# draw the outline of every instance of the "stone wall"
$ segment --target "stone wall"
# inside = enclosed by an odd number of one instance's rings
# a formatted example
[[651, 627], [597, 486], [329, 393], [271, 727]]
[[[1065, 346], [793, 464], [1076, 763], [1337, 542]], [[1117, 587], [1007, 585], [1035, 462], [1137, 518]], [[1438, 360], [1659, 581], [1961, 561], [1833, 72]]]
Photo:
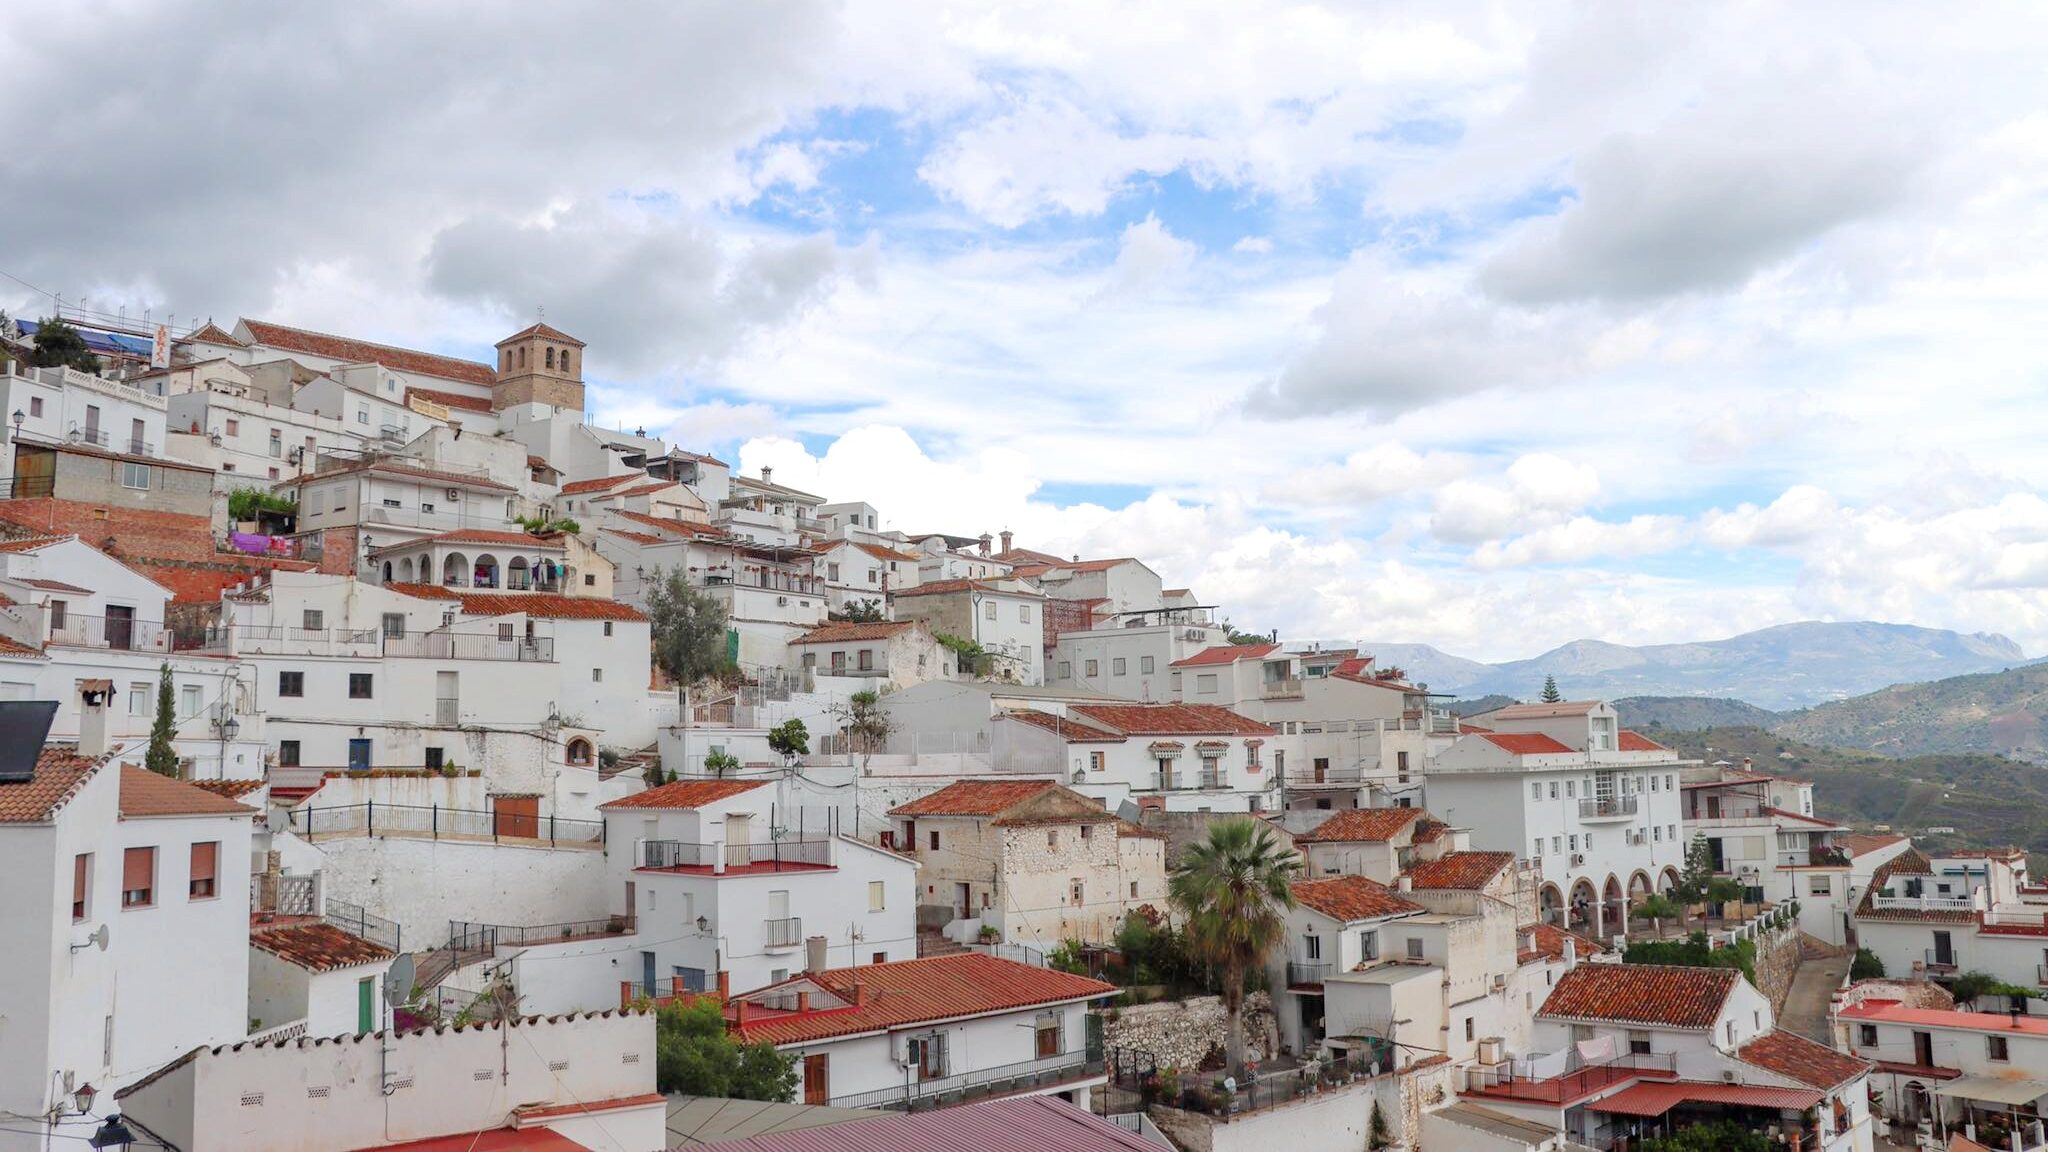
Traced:
[[[1145, 829], [1165, 834], [1167, 838], [1166, 864], [1169, 869], [1177, 864], [1181, 854], [1188, 845], [1206, 839], [1210, 825], [1219, 822], [1245, 819], [1245, 813], [1184, 812], [1147, 809], [1140, 813], [1140, 822]], [[1271, 831], [1278, 847], [1294, 851], [1294, 835], [1269, 820], [1266, 825]]]
[[[1161, 1068], [1196, 1069], [1212, 1049], [1222, 1050], [1228, 1026], [1220, 998], [1208, 996], [1117, 1009], [1115, 1019], [1105, 1019], [1104, 1040], [1107, 1047], [1126, 1047], [1149, 1053]], [[1269, 995], [1256, 991], [1246, 998], [1244, 1017], [1247, 1057], [1260, 1060], [1277, 1048], [1276, 1030]]]
[[1775, 1012], [1781, 1013], [1802, 957], [1801, 934], [1793, 927], [1762, 935], [1758, 940], [1754, 967], [1759, 989], [1770, 1002]]

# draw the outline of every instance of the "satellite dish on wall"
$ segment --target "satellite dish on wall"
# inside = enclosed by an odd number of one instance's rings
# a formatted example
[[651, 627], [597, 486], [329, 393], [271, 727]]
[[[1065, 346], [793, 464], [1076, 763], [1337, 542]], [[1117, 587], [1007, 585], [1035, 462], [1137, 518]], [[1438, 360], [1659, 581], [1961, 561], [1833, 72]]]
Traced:
[[110, 930], [108, 924], [102, 923], [97, 929], [91, 938], [93, 945], [101, 952], [105, 951], [110, 941]]
[[284, 809], [276, 807], [267, 807], [265, 813], [265, 824], [267, 831], [274, 835], [287, 831], [290, 827], [289, 813]]
[[416, 977], [416, 964], [411, 954], [401, 954], [389, 967], [385, 977], [384, 998], [388, 1006], [394, 1009], [401, 1007], [409, 1000]]

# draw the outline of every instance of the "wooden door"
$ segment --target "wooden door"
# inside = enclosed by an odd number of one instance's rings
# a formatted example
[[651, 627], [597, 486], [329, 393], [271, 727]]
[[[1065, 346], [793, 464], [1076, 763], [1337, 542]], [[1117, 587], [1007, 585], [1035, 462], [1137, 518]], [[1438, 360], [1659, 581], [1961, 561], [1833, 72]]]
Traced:
[[538, 838], [538, 810], [539, 798], [535, 796], [493, 796], [495, 830], [496, 836], [532, 839]]
[[825, 1053], [814, 1053], [803, 1057], [803, 1080], [804, 1092], [803, 1103], [811, 1105], [826, 1105], [829, 1100], [829, 1055]]

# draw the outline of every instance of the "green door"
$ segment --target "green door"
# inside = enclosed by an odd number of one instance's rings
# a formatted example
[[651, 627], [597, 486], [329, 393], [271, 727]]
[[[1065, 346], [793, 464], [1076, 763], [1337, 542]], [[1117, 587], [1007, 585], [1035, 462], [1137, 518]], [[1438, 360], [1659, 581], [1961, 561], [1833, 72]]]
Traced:
[[358, 984], [358, 1022], [357, 1029], [359, 1034], [375, 1031], [375, 977], [368, 977], [360, 980]]

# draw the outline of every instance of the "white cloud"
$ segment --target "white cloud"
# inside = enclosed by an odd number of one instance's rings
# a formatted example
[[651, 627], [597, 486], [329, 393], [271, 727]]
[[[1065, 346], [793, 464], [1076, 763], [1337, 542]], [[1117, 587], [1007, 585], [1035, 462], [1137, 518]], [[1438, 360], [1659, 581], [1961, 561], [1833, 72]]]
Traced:
[[1148, 214], [1145, 220], [1127, 226], [1120, 236], [1117, 255], [1109, 273], [1109, 291], [1114, 294], [1141, 292], [1170, 285], [1184, 276], [1193, 265], [1198, 251], [1194, 244], [1173, 235], [1159, 220], [1156, 214]]
[[1585, 516], [1575, 516], [1563, 522], [1503, 541], [1488, 540], [1472, 553], [1471, 562], [1476, 568], [1489, 569], [1537, 564], [1584, 563], [1596, 559], [1637, 556], [1668, 551], [1680, 545], [1687, 537], [1687, 525], [1682, 517], [1667, 515], [1640, 515], [1623, 522], [1608, 522]]
[[1719, 548], [1781, 547], [1806, 543], [1829, 527], [1842, 512], [1832, 495], [1814, 485], [1795, 485], [1763, 508], [1745, 503], [1728, 512], [1714, 511], [1705, 518], [1704, 537], [1709, 544]]
[[1295, 471], [1262, 489], [1261, 498], [1272, 504], [1338, 508], [1382, 500], [1395, 495], [1431, 488], [1464, 474], [1470, 461], [1454, 454], [1437, 452], [1419, 453], [1400, 443], [1389, 441], [1350, 453], [1341, 463], [1315, 466]]
[[1246, 236], [1241, 238], [1233, 244], [1232, 251], [1240, 254], [1261, 255], [1270, 254], [1274, 248], [1273, 242], [1270, 238], [1262, 236]]

